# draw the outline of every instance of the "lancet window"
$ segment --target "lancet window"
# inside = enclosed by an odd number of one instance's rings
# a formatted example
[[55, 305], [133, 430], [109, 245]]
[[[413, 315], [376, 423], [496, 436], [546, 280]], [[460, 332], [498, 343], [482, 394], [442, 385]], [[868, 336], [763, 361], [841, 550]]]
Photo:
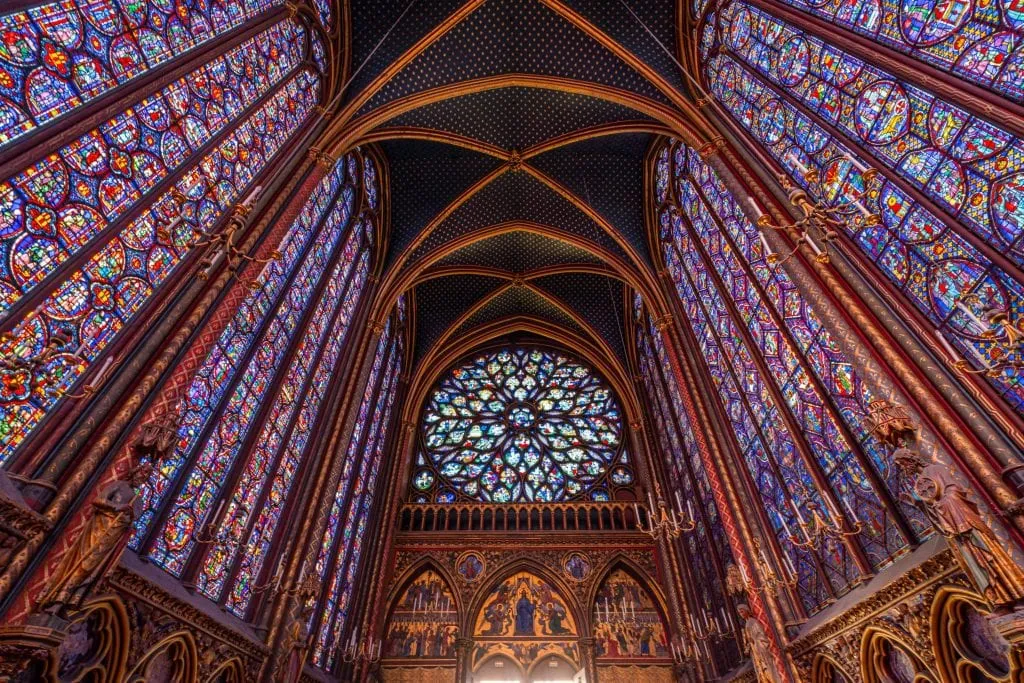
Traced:
[[[869, 62], [836, 43], [797, 28], [775, 14], [743, 2], [733, 2], [718, 13], [719, 26], [703, 68], [711, 92], [750, 136], [815, 197], [835, 205], [871, 186], [864, 173], [870, 166], [881, 170], [880, 187], [863, 198], [865, 210], [881, 221], [844, 222], [845, 238], [863, 254], [865, 267], [879, 271], [933, 327], [938, 340], [979, 371], [997, 365], [1007, 349], [998, 335], [987, 335], [989, 314], [1002, 311], [1016, 320], [1024, 310], [1024, 255], [1021, 238], [1024, 233], [1022, 142], [1000, 124]], [[1018, 42], [1016, 13], [1010, 3], [907, 3], [884, 11], [877, 3], [853, 3], [858, 15], [849, 17], [838, 2], [811, 7], [799, 0], [790, 3], [880, 39], [883, 43], [966, 80], [996, 87], [1012, 99], [1018, 99], [1020, 56], [1008, 52]], [[1018, 412], [1024, 411], [1024, 394], [1019, 373], [1006, 369], [985, 374], [992, 387]], [[881, 21], [881, 16], [899, 17], [899, 22]]]
[[[231, 208], [253, 192], [263, 174], [308, 120], [320, 96], [321, 76], [305, 64], [309, 30], [286, 18], [192, 68], [186, 75], [139, 97], [106, 122], [19, 170], [0, 184], [0, 332], [0, 353], [9, 358], [37, 358], [51, 345], [59, 346], [38, 371], [7, 371], [0, 387], [0, 463], [7, 462], [81, 380], [105, 378], [114, 362], [110, 348], [126, 326], [153, 305], [172, 275], [194, 252], [192, 245], [202, 233], [216, 229]], [[0, 18], [8, 48], [0, 51], [0, 119], [24, 132], [70, 108], [81, 106], [98, 93], [165, 62], [175, 65], [177, 56], [276, 4], [272, 2], [200, 5], [166, 15], [163, 5], [148, 3], [121, 7], [100, 2], [78, 7], [68, 3], [46, 5]], [[56, 90], [61, 110], [15, 102], [4, 90], [4, 73], [12, 82], [49, 83], [64, 77], [69, 83]], [[146, 23], [167, 20], [157, 34]], [[17, 90], [31, 100], [33, 88]], [[106, 58], [119, 67], [99, 65]]]
[[[255, 287], [236, 311], [193, 378], [183, 405], [178, 448], [141, 492], [144, 507], [130, 545], [177, 577], [188, 573], [200, 592], [240, 616], [245, 616], [252, 598], [252, 587], [273, 568], [269, 566], [282, 515], [294, 483], [315, 444], [311, 441], [348, 338], [350, 326], [369, 274], [375, 226], [374, 214], [368, 210], [362, 166], [353, 155], [339, 161], [314, 190], [281, 243], [281, 259], [268, 262], [257, 278]], [[199, 544], [196, 539], [210, 536], [210, 543]]]
[[371, 368], [360, 401], [356, 418], [345, 450], [338, 482], [314, 569], [324, 586], [311, 628], [312, 638], [312, 662], [324, 670], [332, 670], [338, 663], [346, 629], [356, 627], [348, 622], [352, 598], [360, 568], [367, 529], [377, 493], [377, 488], [401, 375], [404, 367], [406, 314], [404, 298], [401, 298], [377, 343]]
[[[679, 145], [665, 148], [657, 160], [655, 191], [661, 201], [660, 224], [663, 254], [693, 336], [702, 353], [706, 369], [719, 395], [723, 412], [731, 422], [750, 477], [799, 589], [806, 610], [813, 611], [850, 587], [865, 570], [883, 568], [928, 528], [917, 511], [899, 501], [900, 483], [883, 450], [863, 428], [872, 395], [845, 354], [783, 269], [770, 266], [756, 227], [745, 216], [720, 178], [694, 151]], [[842, 540], [821, 536], [818, 543], [807, 545], [803, 525], [812, 533], [826, 521], [853, 533]]]

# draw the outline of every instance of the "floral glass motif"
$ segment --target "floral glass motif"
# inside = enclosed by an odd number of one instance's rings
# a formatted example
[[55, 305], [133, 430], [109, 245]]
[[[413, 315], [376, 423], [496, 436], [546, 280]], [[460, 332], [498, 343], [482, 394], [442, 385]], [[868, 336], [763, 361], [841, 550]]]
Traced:
[[363, 539], [373, 504], [387, 435], [397, 392], [397, 378], [401, 372], [404, 342], [396, 332], [404, 317], [404, 300], [399, 301], [397, 316], [399, 324], [390, 319], [380, 338], [345, 456], [339, 481], [316, 563], [316, 571], [326, 586], [318, 624], [314, 622], [312, 631], [315, 635], [312, 658], [315, 665], [326, 670], [332, 669], [340, 658], [341, 636], [344, 629], [360, 563]]
[[246, 21], [283, 2], [279, 0], [225, 0], [209, 3], [171, 3], [164, 0], [143, 0], [131, 3], [115, 3], [108, 0], [94, 0], [79, 3], [68, 0], [60, 0], [0, 17], [0, 147], [34, 129], [187, 52], [217, 37], [221, 37]]
[[154, 204], [127, 225], [84, 264], [71, 272], [36, 308], [22, 317], [12, 330], [15, 339], [0, 350], [4, 355], [12, 352], [11, 346], [37, 351], [58, 331], [70, 338], [69, 348], [77, 349], [86, 362], [72, 363], [64, 353], [53, 362], [64, 366], [64, 370], [48, 391], [31, 391], [26, 377], [8, 376], [0, 379], [0, 462], [4, 462], [59, 401], [56, 391], [70, 389], [168, 278], [189, 252], [187, 245], [196, 234], [211, 229], [244, 194], [247, 188], [305, 121], [318, 100], [319, 78], [305, 68], [282, 86], [195, 165], [181, 175], [175, 185], [187, 197], [180, 210], [168, 191], [156, 199]]
[[[866, 208], [882, 217], [878, 226], [842, 224], [852, 241], [970, 363], [980, 366], [979, 357], [994, 350], [996, 341], [981, 334], [957, 303], [972, 295], [986, 304], [1008, 309], [1014, 319], [1024, 314], [1024, 285], [991, 261], [960, 232], [988, 219], [999, 235], [975, 229], [978, 239], [992, 240], [992, 244], [1018, 245], [1021, 204], [1014, 198], [1019, 181], [1016, 174], [1008, 177], [999, 169], [1002, 152], [979, 163], [992, 165], [988, 175], [1004, 179], [991, 185], [993, 202], [969, 188], [977, 181], [966, 178], [965, 197], [981, 196], [981, 202], [965, 200], [963, 212], [975, 212], [974, 223], [946, 223], [892, 182], [884, 182], [878, 198], [866, 198]], [[838, 105], [840, 94], [836, 86], [819, 89], [823, 103], [834, 100], [835, 106], [805, 107], [802, 93], [772, 86], [756, 70], [774, 70], [774, 52], [761, 50], [755, 68], [726, 53], [717, 53], [705, 62], [705, 73], [711, 92], [735, 118], [791, 175], [794, 181], [817, 193], [797, 170], [792, 158], [821, 175], [827, 202], [840, 200], [846, 187], [863, 187], [861, 174], [847, 156], [866, 166], [871, 163], [841, 140], [848, 135], [842, 132], [856, 112]], [[929, 118], [917, 116], [908, 129], [927, 136], [938, 135], [953, 162], [929, 152], [936, 164], [927, 181], [939, 178], [938, 187], [952, 187], [938, 167], [952, 168], [969, 148], [987, 147], [984, 136], [997, 129], [972, 119], [961, 126], [955, 116], [945, 122], [953, 127], [947, 131], [937, 123], [932, 131], [922, 133], [929, 125]], [[898, 145], [904, 141], [883, 142], [890, 132], [903, 129], [887, 124], [897, 112], [889, 101], [871, 93], [873, 113], [863, 118], [856, 139], [861, 140], [860, 133], [882, 137], [877, 146]], [[987, 379], [1017, 412], [1024, 413], [1024, 380], [1008, 370]], [[732, 21], [727, 41], [741, 45], [753, 40], [751, 21]], [[839, 82], [857, 75], [840, 60], [822, 68], [822, 81], [834, 78]], [[915, 162], [893, 170], [883, 165], [883, 173], [900, 173], [910, 184], [920, 183], [907, 176], [912, 168], [925, 168]], [[1020, 156], [1008, 139], [1005, 149], [1011, 161]], [[933, 107], [956, 113], [954, 109], [936, 99]], [[1016, 258], [1007, 245], [998, 250]], [[824, 76], [831, 68], [838, 76]], [[837, 113], [831, 120], [825, 111]]]
[[193, 156], [269, 91], [278, 85], [303, 59], [305, 30], [291, 19], [274, 26], [136, 104], [61, 149], [0, 183], [0, 202], [6, 207], [0, 217], [0, 312], [8, 308], [125, 215], [157, 185], [192, 160]]
[[444, 375], [430, 396], [422, 417], [420, 466], [413, 473], [412, 489], [415, 500], [443, 503], [463, 499], [502, 503], [527, 501], [544, 502], [586, 498], [607, 499], [609, 488], [629, 487], [634, 479], [624, 451], [620, 408], [610, 389], [591, 369], [562, 353], [534, 348], [511, 348], [479, 355]]
[[432, 570], [428, 570], [415, 578], [392, 608], [382, 648], [382, 658], [453, 659], [456, 655], [455, 643], [457, 636], [459, 618], [452, 592], [442, 577]]

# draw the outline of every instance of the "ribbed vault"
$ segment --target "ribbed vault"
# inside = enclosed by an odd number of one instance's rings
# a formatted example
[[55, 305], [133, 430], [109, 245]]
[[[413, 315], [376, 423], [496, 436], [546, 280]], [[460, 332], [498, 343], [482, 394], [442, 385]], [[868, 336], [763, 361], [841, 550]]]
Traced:
[[673, 0], [583, 2], [579, 0], [478, 0], [408, 4], [407, 0], [352, 0], [348, 9], [351, 28], [350, 83], [334, 99], [327, 148], [337, 151], [357, 145], [374, 145], [389, 170], [390, 238], [384, 261], [381, 310], [402, 292], [412, 292], [416, 363], [429, 362], [446, 346], [513, 320], [538, 322], [542, 329], [562, 329], [625, 367], [624, 293], [627, 286], [651, 294], [655, 289], [654, 265], [649, 251], [643, 201], [648, 152], [655, 138], [671, 134], [699, 146], [713, 137], [691, 102], [677, 58], [685, 53], [677, 29], [685, 19], [683, 6]]

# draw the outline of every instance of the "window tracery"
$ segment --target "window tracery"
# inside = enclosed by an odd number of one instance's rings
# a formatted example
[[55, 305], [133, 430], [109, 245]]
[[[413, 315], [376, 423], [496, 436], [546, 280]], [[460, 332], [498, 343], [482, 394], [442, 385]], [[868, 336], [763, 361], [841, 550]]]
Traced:
[[551, 502], [572, 499], [611, 500], [617, 490], [631, 486], [634, 478], [624, 440], [621, 410], [610, 388], [591, 369], [565, 354], [538, 348], [514, 347], [479, 354], [444, 375], [433, 390], [422, 414], [421, 443], [412, 480], [413, 499], [420, 502], [449, 503], [464, 500], [499, 503], [522, 502]]

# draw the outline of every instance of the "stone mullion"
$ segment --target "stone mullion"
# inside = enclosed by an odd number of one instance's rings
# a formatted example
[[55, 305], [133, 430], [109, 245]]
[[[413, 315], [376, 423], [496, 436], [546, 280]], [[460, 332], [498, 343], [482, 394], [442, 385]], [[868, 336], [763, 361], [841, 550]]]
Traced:
[[[316, 554], [325, 530], [333, 495], [344, 461], [345, 450], [338, 452], [339, 440], [347, 447], [354, 421], [352, 406], [360, 400], [362, 387], [371, 368], [365, 360], [370, 348], [376, 348], [377, 336], [367, 324], [376, 281], [370, 277], [351, 327], [357, 334], [352, 345], [343, 352], [327, 409], [312, 440], [318, 445], [310, 454], [296, 478], [304, 484], [296, 491], [283, 517], [288, 519], [285, 529], [274, 542], [271, 554], [282, 557], [282, 589], [300, 584], [306, 572], [315, 571]], [[266, 662], [258, 680], [270, 681], [288, 654], [279, 650], [289, 612], [294, 606], [288, 597], [277, 594], [269, 596], [250, 610], [260, 615], [260, 622], [267, 631], [266, 643], [278, 654]], [[314, 598], [319, 604], [322, 595]], [[313, 627], [310, 637], [317, 632]], [[314, 626], [319, 617], [315, 615]]]
[[197, 48], [157, 66], [146, 73], [110, 90], [73, 111], [49, 121], [16, 140], [0, 153], [0, 178], [8, 178], [35, 162], [46, 157], [121, 113], [134, 104], [156, 93], [175, 81], [184, 77], [216, 56], [224, 53], [268, 28], [290, 14], [283, 5], [272, 9], [232, 29], [226, 37], [208, 41]]
[[[260, 404], [248, 432], [236, 454], [235, 460], [209, 509], [214, 509], [217, 500], [224, 500], [226, 508], [255, 446], [277, 397], [284, 379], [290, 368], [319, 301], [342, 254], [346, 231], [352, 228], [355, 217], [350, 216], [349, 228], [342, 228], [338, 241], [319, 276], [306, 305], [287, 343], [287, 348], [273, 375], [267, 390], [259, 398]], [[191, 587], [209, 550], [196, 543], [180, 577], [185, 585]], [[323, 218], [318, 222], [319, 229], [310, 240], [310, 249], [319, 233], [328, 229], [327, 220], [336, 203], [342, 196], [345, 185], [341, 185], [324, 212]], [[265, 488], [250, 513], [250, 518], [246, 525], [244, 539], [248, 537], [266, 493]], [[300, 395], [304, 395], [316, 366], [311, 364], [309, 372], [303, 383]], [[273, 456], [268, 472], [273, 473], [280, 458], [280, 451]], [[225, 393], [219, 408], [218, 421], [230, 397], [230, 393]], [[314, 364], [318, 359], [327, 341], [326, 336], [315, 352]], [[237, 567], [241, 554], [237, 553], [232, 565], [231, 577]], [[215, 601], [222, 605], [227, 590], [223, 590]], [[289, 286], [301, 269], [298, 261]], [[212, 517], [207, 520], [207, 526], [214, 526], [218, 521]], [[237, 372], [234, 383], [237, 388], [242, 372]], [[296, 408], [289, 425], [293, 425], [298, 413]], [[352, 278], [356, 265], [354, 261], [348, 279]], [[302, 260], [310, 257], [308, 248]], [[287, 444], [286, 439], [282, 444], [282, 450]], [[284, 303], [283, 297], [277, 307]]]
[[[929, 328], [916, 308], [906, 304], [905, 295], [897, 290], [857, 248], [844, 242], [843, 258], [832, 258], [828, 266], [810, 258], [802, 259], [814, 277], [813, 286], [804, 288], [805, 293], [827, 292], [844, 313], [846, 320], [864, 342], [858, 346], [862, 354], [865, 347], [906, 393], [913, 408], [934, 426], [941, 448], [946, 451], [995, 511], [1010, 508], [1020, 500], [1020, 485], [1007, 482], [1021, 466], [1019, 450], [1005, 440], [1008, 436], [1018, 443], [1024, 443], [1024, 436], [1016, 428], [1016, 422], [1006, 422], [1005, 403], [993, 395], [987, 383], [970, 379], [958, 381], [949, 376], [947, 368], [936, 361], [936, 345], [924, 341], [921, 332]], [[708, 157], [709, 163], [730, 177], [731, 168], [739, 168], [747, 186], [757, 188], [776, 221], [786, 226], [791, 218], [777, 209], [762, 188], [772, 186], [770, 181], [752, 177], [730, 147], [723, 144], [723, 153], [729, 157], [729, 167], [715, 155]], [[726, 115], [717, 119], [753, 157], [763, 171], [771, 172], [777, 165], [762, 153], [747, 132]], [[1007, 528], [1018, 545], [1024, 545], [1024, 517], [1011, 514]], [[998, 423], [998, 428], [991, 424], [976, 402], [980, 402]], [[787, 230], [790, 240], [794, 239], [794, 230]]]
[[[707, 441], [701, 429], [694, 429], [693, 433], [710, 479], [712, 490], [721, 516], [723, 527], [732, 549], [735, 561], [750, 577], [759, 575], [744, 548], [752, 536], [750, 529], [742, 515], [734, 515], [734, 509], [729, 503], [730, 498], [736, 502], [736, 510], [743, 510], [740, 499], [727, 478], [719, 475], [712, 454], [712, 449], [724, 464], [724, 454], [720, 454], [717, 440]], [[753, 615], [766, 627], [772, 649], [773, 659], [785, 683], [792, 681], [783, 651], [781, 638], [784, 631], [784, 623], [780, 615], [771, 609], [771, 601], [764, 601], [757, 590], [747, 592]], [[698, 386], [688, 381], [689, 369], [678, 357], [675, 334], [680, 334], [671, 321], [663, 319], [658, 325], [669, 359], [670, 368], [680, 386]], [[713, 405], [718, 405], [717, 395], [702, 395], [699, 402], [693, 402], [689, 394], [682, 394], [681, 398], [693, 424], [710, 424], [710, 420], [698, 420], [698, 413], [705, 414], [704, 401], [710, 399]], [[681, 308], [670, 283], [664, 283], [670, 294], [669, 301], [675, 300], [674, 309]], [[746, 472], [741, 462], [740, 472]], [[722, 434], [730, 434], [726, 429]], [[772, 537], [773, 547], [776, 540]]]
[[[152, 391], [162, 384], [162, 379], [218, 300], [232, 274], [223, 268], [212, 281], [190, 283], [189, 290], [162, 319], [158, 328], [121, 373], [110, 382], [94, 406], [90, 406], [95, 423], [108, 422], [103, 430], [89, 438], [95, 427], [87, 421], [81, 434], [65, 442], [55, 459], [76, 465], [74, 473], [62, 480], [62, 487], [42, 514], [56, 526], [51, 534], [29, 540], [0, 575], [0, 595], [9, 620], [23, 619], [32, 607], [30, 599], [43, 585], [47, 568], [52, 569], [71, 545], [89, 515], [82, 505], [88, 492], [125, 475], [132, 465], [133, 451], [131, 444], [137, 437], [140, 409], [153, 400]], [[302, 178], [306, 167], [299, 164], [292, 173], [277, 173], [269, 186], [279, 190], [256, 227], [249, 232], [241, 248], [248, 253], [256, 246], [272, 216], [278, 212]], [[279, 170], [292, 165], [322, 122], [314, 120], [295, 136], [294, 153], [282, 159]], [[17, 606], [11, 610], [10, 600], [14, 588], [22, 588]], [[130, 441], [125, 431], [134, 421], [135, 427]], [[238, 277], [248, 279], [250, 275], [244, 272]], [[137, 369], [129, 374], [125, 369]]]
[[[915, 548], [918, 543], [916, 536], [903, 515], [886, 484], [882, 480], [870, 459], [864, 452], [860, 442], [850, 430], [832, 396], [808, 362], [806, 356], [798, 344], [759, 280], [755, 275], [732, 236], [715, 211], [708, 212], [720, 234], [736, 258], [747, 279], [758, 293], [762, 305], [789, 345], [801, 367], [834, 419], [834, 423], [847, 443], [861, 468], [866, 474], [875, 492], [887, 513], [895, 522], [897, 528], [908, 544]], [[696, 182], [692, 184], [707, 209], [712, 206], [706, 195]], [[842, 507], [833, 507], [832, 513], [838, 512], [850, 528], [855, 527]], [[705, 265], [713, 270], [714, 265], [705, 253]]]
[[[786, 478], [782, 473], [771, 449], [772, 442], [765, 435], [762, 424], [758, 421], [746, 395], [741, 389], [743, 385], [732, 364], [728, 364], [728, 371], [741, 401], [767, 454], [769, 467], [782, 489], [782, 493], [791, 507], [795, 508], [796, 504], [793, 499], [792, 493], [786, 485]], [[817, 550], [809, 549], [807, 554], [813, 561], [822, 584], [833, 599], [837, 596], [837, 590], [830, 579]], [[706, 310], [701, 302], [701, 308], [706, 319], [710, 334], [714, 337], [720, 349], [723, 348], [719, 334]], [[783, 402], [777, 409], [783, 421], [789, 406]], [[791, 434], [795, 450], [800, 453], [800, 442]], [[774, 387], [768, 378], [763, 378], [766, 387], [770, 390]], [[751, 350], [750, 356], [756, 360], [757, 354]], [[756, 485], [751, 480], [750, 485], [756, 490]], [[788, 431], [793, 431], [787, 421]], [[762, 505], [760, 497], [754, 498]], [[757, 367], [764, 375], [764, 368]], [[806, 463], [802, 453], [800, 458]], [[773, 392], [773, 398], [778, 399]]]
[[[321, 218], [282, 286], [280, 292], [259, 323], [252, 337], [252, 343], [239, 360], [221, 398], [204, 425], [176, 476], [176, 480], [168, 489], [161, 501], [157, 512], [139, 547], [139, 556], [145, 556], [153, 548], [160, 530], [166, 525], [172, 506], [188, 479], [187, 473], [201, 455], [205, 443], [219, 423], [225, 408], [255, 354], [258, 350], [259, 344], [287, 297], [304, 261], [324, 228], [325, 215]], [[243, 296], [225, 299], [218, 310], [224, 314], [222, 323], [225, 327], [233, 318], [239, 306], [251, 293], [248, 286], [239, 280], [233, 289]], [[194, 368], [189, 368], [189, 382], [219, 338], [207, 334], [209, 346], [203, 344], [204, 355], [198, 359]], [[340, 187], [334, 198], [342, 192]], [[307, 195], [301, 199], [304, 205]], [[186, 576], [183, 569], [182, 577]]]
[[[41, 304], [66, 281], [68, 275], [79, 269], [137, 218], [150, 209], [152, 205], [176, 184], [178, 180], [229, 136], [237, 130], [240, 123], [247, 119], [269, 100], [276, 96], [281, 89], [305, 67], [304, 63], [300, 63], [273, 87], [256, 100], [232, 121], [232, 125], [226, 127], [191, 154], [188, 161], [182, 163], [177, 170], [150, 188], [147, 194], [119, 218], [91, 237], [87, 244], [45, 276], [42, 280], [15, 302], [0, 320], [0, 333], [11, 331], [28, 314]], [[104, 349], [102, 356], [109, 356], [109, 349]]]
[[998, 95], [989, 89], [965, 79], [961, 79], [923, 60], [917, 60], [891, 47], [821, 18], [778, 3], [764, 0], [744, 0], [783, 21], [839, 47], [869, 64], [874, 64], [923, 89], [929, 91], [975, 115], [1008, 129], [1017, 136], [1024, 136], [1024, 106]]
[[1024, 282], [1024, 268], [1011, 260], [963, 224], [906, 180], [870, 150], [848, 133], [831, 124], [775, 83], [771, 78], [758, 71], [743, 57], [720, 46], [721, 52], [734, 58], [744, 71], [754, 75], [771, 91], [778, 97], [786, 101], [821, 129], [830, 132], [836, 141], [847, 147], [878, 169], [882, 178], [896, 186], [921, 206], [938, 218], [952, 231], [970, 244], [994, 264], [1019, 282]]
[[[353, 477], [353, 484], [347, 492], [342, 509], [345, 514], [339, 519], [338, 534], [334, 541], [330, 556], [331, 560], [325, 585], [329, 587], [335, 578], [345, 570], [352, 557], [352, 544], [344, 545], [344, 528], [351, 519], [357, 519], [360, 513], [358, 508], [353, 508], [353, 502], [361, 501], [369, 484], [369, 475], [364, 479], [362, 491], [357, 494], [355, 482], [363, 465], [374, 454], [366, 452], [366, 446], [371, 434], [381, 428], [375, 425], [360, 436], [358, 454], [352, 471]], [[391, 362], [397, 352], [393, 333], [388, 344], [387, 360], [382, 364], [368, 412], [368, 419], [372, 419], [376, 405], [382, 398], [386, 401], [385, 388], [389, 391], [394, 389], [391, 379], [386, 374], [393, 364]], [[340, 636], [342, 644], [354, 632], [355, 626], [347, 618]], [[339, 657], [331, 670], [337, 672], [347, 666]], [[339, 643], [329, 640], [324, 653], [333, 649], [337, 650]], [[318, 628], [322, 628], [325, 616], [333, 616], [321, 614]], [[339, 607], [336, 603], [333, 614], [338, 614]], [[344, 590], [346, 584], [340, 583], [340, 591]]]
[[[383, 641], [384, 632], [377, 634], [379, 612], [377, 608], [386, 594], [384, 590], [388, 583], [378, 578], [382, 576], [381, 565], [391, 543], [394, 526], [394, 515], [402, 501], [390, 496], [378, 496], [370, 517], [381, 522], [372, 529], [372, 554], [358, 571], [357, 581], [362, 588], [353, 604], [355, 611], [362, 615], [359, 631], [368, 637], [375, 637]], [[408, 380], [400, 376], [397, 386], [392, 389], [396, 392], [388, 424], [381, 426], [387, 432], [382, 450], [382, 458], [386, 458], [400, 442], [403, 437], [392, 428], [399, 420], [399, 410], [395, 410], [405, 398], [408, 387]], [[381, 475], [381, 481], [400, 482], [395, 476], [399, 459], [392, 456], [387, 475]], [[369, 669], [368, 663], [362, 662], [357, 670], [367, 674]], [[401, 491], [401, 487], [392, 487], [392, 492]]]
[[[344, 298], [349, 288], [355, 285], [354, 279], [358, 268], [359, 251], [347, 276], [338, 305], [325, 329], [325, 337], [317, 348], [307, 374], [297, 395], [294, 399], [298, 405], [282, 433], [281, 446], [275, 454], [267, 470], [267, 478], [263, 484], [262, 489], [253, 506], [253, 511], [259, 511], [264, 505], [273, 485], [273, 481], [280, 468], [281, 461], [294, 433], [301, 409], [308, 395], [314, 376], [329, 343], [329, 338], [342, 312]], [[234, 578], [242, 559], [242, 553], [238, 553], [231, 564], [228, 574], [232, 578], [226, 583], [217, 602], [223, 605], [231, 585], [235, 582]], [[242, 536], [247, 543], [260, 516], [255, 513], [250, 515]], [[233, 479], [230, 485], [226, 483], [222, 490], [229, 491], [232, 497], [238, 480], [245, 468], [246, 462], [239, 467], [238, 476]], [[315, 424], [320, 422], [323, 417], [327, 393], [322, 396], [315, 418]], [[312, 448], [311, 440], [306, 444], [300, 457], [300, 466]], [[329, 280], [332, 269], [336, 267], [336, 261], [324, 272], [328, 275], [325, 284]], [[241, 451], [248, 454], [255, 445], [254, 441]], [[265, 396], [276, 396], [278, 389], [273, 387]], [[263, 562], [261, 573], [273, 563]], [[297, 468], [293, 485], [297, 480], [299, 472]], [[284, 517], [283, 511], [278, 523], [280, 525]], [[260, 423], [261, 430], [264, 425]]]

